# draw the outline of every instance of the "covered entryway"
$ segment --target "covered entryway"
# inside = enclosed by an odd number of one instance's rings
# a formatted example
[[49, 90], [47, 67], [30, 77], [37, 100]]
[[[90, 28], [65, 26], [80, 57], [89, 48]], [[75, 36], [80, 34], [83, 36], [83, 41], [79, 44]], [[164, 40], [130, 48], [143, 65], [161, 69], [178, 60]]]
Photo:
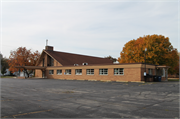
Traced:
[[[23, 77], [25, 78], [29, 78], [29, 74], [27, 70], [29, 69], [30, 70], [36, 70], [37, 69], [42, 71], [42, 78], [45, 78], [46, 76], [45, 71], [46, 67], [38, 66], [14, 66], [20, 70], [21, 69], [23, 69], [26, 75]], [[21, 77], [20, 74], [19, 77]], [[28, 77], [26, 77], [26, 76], [27, 76]]]
[[161, 76], [161, 80], [164, 81], [168, 81], [168, 68], [171, 68], [168, 66], [156, 66], [155, 71], [155, 75], [157, 76]]

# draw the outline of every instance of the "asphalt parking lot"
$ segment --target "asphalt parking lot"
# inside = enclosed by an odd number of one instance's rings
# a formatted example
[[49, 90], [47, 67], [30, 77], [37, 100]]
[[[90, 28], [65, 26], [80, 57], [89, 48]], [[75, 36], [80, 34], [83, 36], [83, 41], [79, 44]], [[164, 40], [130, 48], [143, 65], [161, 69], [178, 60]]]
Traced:
[[130, 83], [114, 82], [86, 81], [63, 80], [47, 79], [15, 79], [5, 78], [1, 80], [1, 118], [179, 118], [179, 82], [158, 82], [136, 83], [128, 82]]

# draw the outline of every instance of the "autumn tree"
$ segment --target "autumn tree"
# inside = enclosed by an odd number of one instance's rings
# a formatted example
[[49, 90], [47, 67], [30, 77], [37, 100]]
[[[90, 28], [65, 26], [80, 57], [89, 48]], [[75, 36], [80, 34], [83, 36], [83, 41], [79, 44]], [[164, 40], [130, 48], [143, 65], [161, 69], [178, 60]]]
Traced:
[[[173, 47], [169, 41], [169, 38], [161, 35], [145, 35], [147, 36], [137, 38], [136, 40], [134, 39], [126, 43], [122, 50], [118, 59], [119, 63], [131, 63], [140, 62], [144, 62], [144, 52], [146, 53], [146, 62], [150, 64], [163, 65], [171, 66], [170, 70], [169, 68], [169, 73], [174, 73], [175, 71], [173, 70], [176, 65], [177, 67], [178, 61], [177, 49], [173, 48]], [[147, 48], [147, 51], [145, 52], [145, 48]]]
[[[179, 75], [180, 64], [179, 66], [180, 60], [178, 63], [174, 68], [175, 69], [173, 69], [176, 75]], [[179, 60], [180, 58], [180, 52], [178, 52], [179, 59], [178, 57]]]
[[110, 56], [104, 57], [105, 58], [112, 60], [114, 62], [118, 61], [116, 60], [118, 59], [111, 57], [113, 56], [108, 55]]
[[[14, 72], [18, 71], [17, 67], [16, 69], [15, 66], [35, 66], [35, 65], [37, 61], [40, 56], [40, 53], [38, 51], [32, 52], [30, 48], [29, 50], [27, 49], [25, 48], [27, 47], [21, 47], [17, 48], [15, 51], [11, 51], [10, 54], [8, 62], [9, 66], [10, 66], [9, 71]], [[20, 69], [21, 71], [24, 69]]]

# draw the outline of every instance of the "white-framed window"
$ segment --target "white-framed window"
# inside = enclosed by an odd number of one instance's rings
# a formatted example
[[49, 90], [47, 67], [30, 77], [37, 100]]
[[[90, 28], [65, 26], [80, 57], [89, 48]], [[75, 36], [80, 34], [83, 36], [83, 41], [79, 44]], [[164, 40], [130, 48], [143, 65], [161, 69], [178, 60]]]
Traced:
[[114, 68], [114, 75], [124, 75], [124, 68]]
[[82, 63], [82, 65], [88, 65], [88, 63], [84, 62], [86, 63]]
[[82, 69], [75, 69], [75, 74], [78, 75], [82, 75]]
[[62, 70], [57, 70], [57, 75], [62, 75]]
[[148, 69], [148, 74], [151, 75], [152, 75], [153, 69]]
[[49, 70], [49, 74], [52, 75], [54, 74], [54, 70]]
[[87, 75], [94, 75], [94, 69], [87, 69], [86, 72]]
[[108, 69], [99, 69], [99, 75], [108, 75]]
[[74, 66], [78, 66], [78, 64], [74, 64]]
[[71, 75], [71, 69], [66, 69], [65, 71], [65, 75]]

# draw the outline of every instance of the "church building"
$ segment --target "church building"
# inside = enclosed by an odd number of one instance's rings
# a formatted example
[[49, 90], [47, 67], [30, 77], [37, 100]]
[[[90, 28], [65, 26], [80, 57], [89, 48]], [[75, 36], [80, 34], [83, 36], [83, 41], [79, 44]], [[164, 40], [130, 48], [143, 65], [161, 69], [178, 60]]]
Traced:
[[[57, 51], [54, 51], [54, 48], [51, 46], [46, 46], [44, 50], [43, 50], [39, 59], [36, 65], [37, 66], [21, 66], [21, 68], [28, 69], [35, 69], [35, 77], [43, 78], [56, 79], [77, 80], [81, 80], [102, 81], [107, 81], [128, 82], [136, 82], [153, 81], [153, 77], [154, 75], [159, 76], [161, 76], [161, 81], [167, 81], [168, 67], [169, 66], [164, 66], [148, 64], [140, 63], [124, 63], [122, 64], [118, 63], [113, 63], [110, 59], [91, 56], [76, 54]], [[146, 72], [146, 78], [144, 75], [145, 70]], [[146, 71], [145, 69], [146, 66]]]

